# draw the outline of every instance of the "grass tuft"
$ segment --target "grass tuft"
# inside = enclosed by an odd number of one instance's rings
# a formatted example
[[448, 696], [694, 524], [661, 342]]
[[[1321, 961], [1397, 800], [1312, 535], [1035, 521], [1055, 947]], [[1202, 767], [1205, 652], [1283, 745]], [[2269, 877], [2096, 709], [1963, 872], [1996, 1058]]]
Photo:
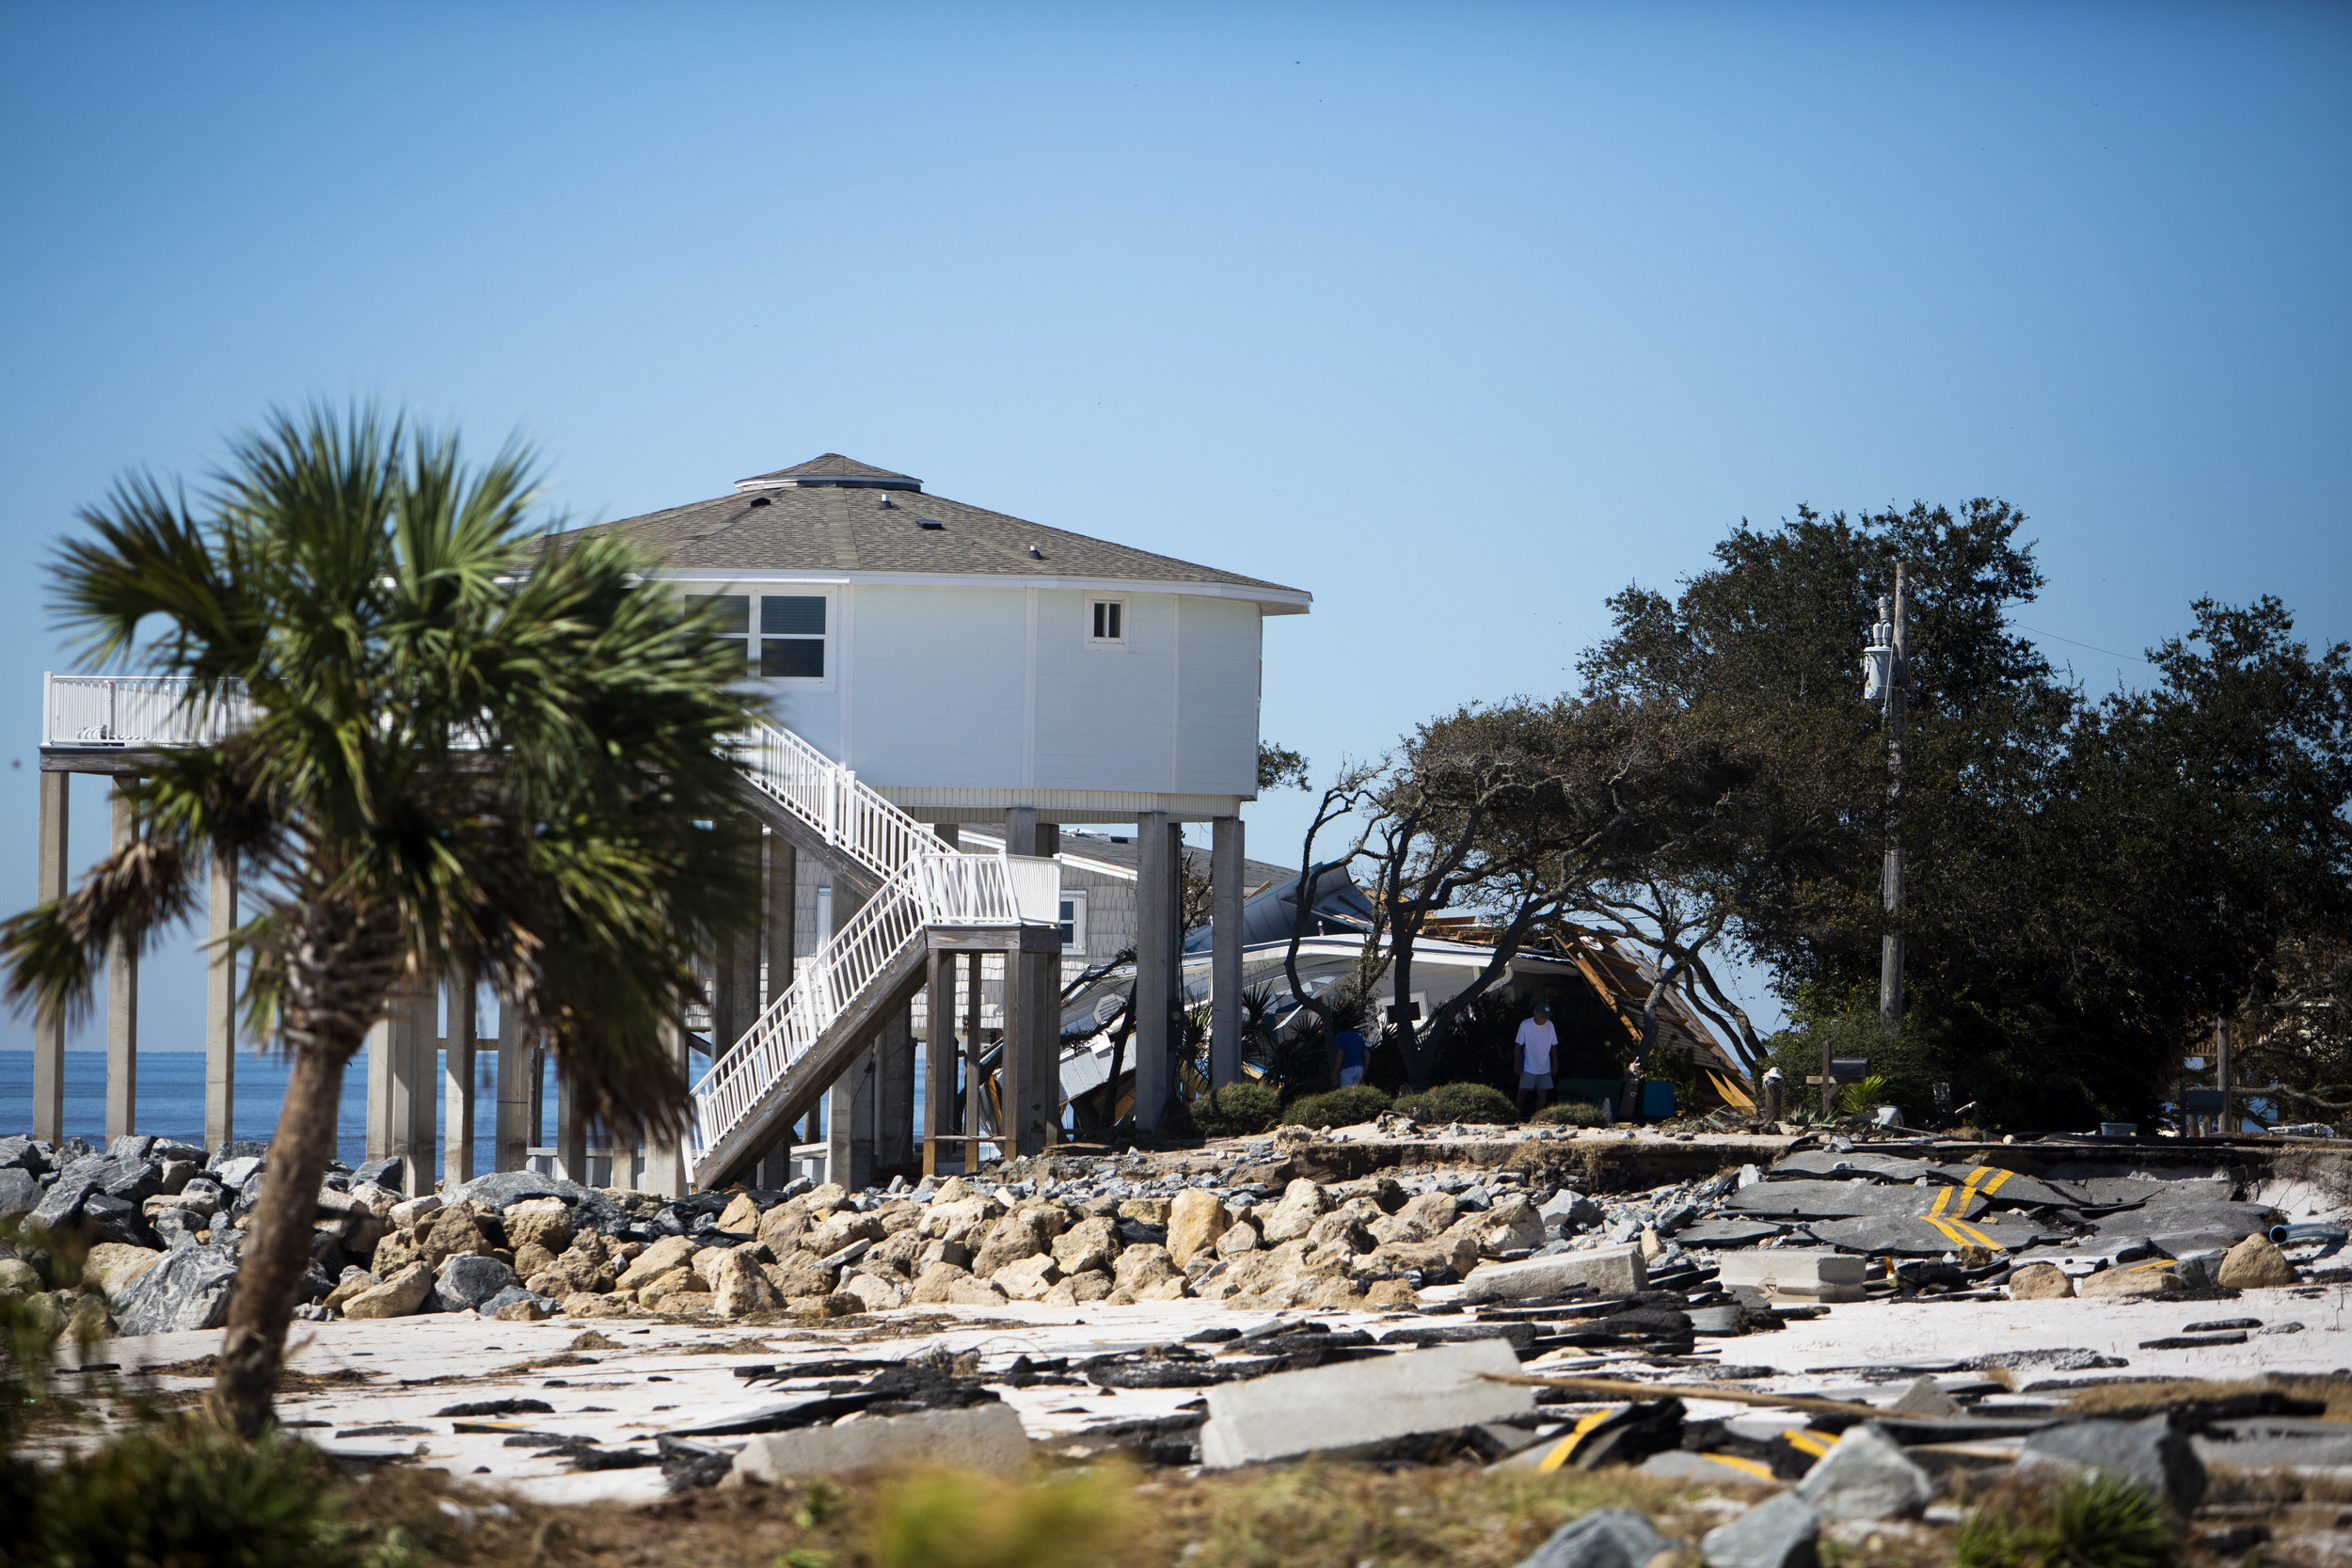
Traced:
[[1115, 1467], [1099, 1465], [1040, 1481], [1010, 1481], [952, 1470], [918, 1470], [885, 1481], [874, 1498], [867, 1549], [877, 1568], [1072, 1568], [1097, 1560], [1128, 1536], [1134, 1509], [1132, 1476]]
[[1995, 1492], [1963, 1519], [1954, 1545], [1954, 1568], [2167, 1568], [2178, 1559], [2179, 1535], [2162, 1502], [2138, 1483], [2104, 1472], [2071, 1473], [2057, 1483], [2018, 1483]]

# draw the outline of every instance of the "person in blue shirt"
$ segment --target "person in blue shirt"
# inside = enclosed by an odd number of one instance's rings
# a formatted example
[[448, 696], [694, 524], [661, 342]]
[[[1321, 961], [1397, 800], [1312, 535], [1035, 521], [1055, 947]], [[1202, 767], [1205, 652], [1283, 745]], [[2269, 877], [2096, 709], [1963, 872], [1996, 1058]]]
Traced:
[[1352, 1021], [1343, 1022], [1335, 1038], [1338, 1059], [1338, 1084], [1343, 1087], [1359, 1085], [1363, 1082], [1367, 1064], [1367, 1045], [1364, 1037]]

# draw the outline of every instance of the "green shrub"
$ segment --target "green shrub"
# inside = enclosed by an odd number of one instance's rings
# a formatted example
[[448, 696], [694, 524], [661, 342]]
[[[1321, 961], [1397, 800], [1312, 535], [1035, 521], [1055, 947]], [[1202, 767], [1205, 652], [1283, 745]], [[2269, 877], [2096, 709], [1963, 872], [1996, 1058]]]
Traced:
[[1195, 1116], [1195, 1107], [1179, 1095], [1171, 1093], [1165, 1102], [1158, 1130], [1160, 1135], [1180, 1139], [1190, 1139], [1200, 1135]]
[[1591, 1127], [1602, 1125], [1603, 1118], [1597, 1106], [1583, 1101], [1562, 1101], [1539, 1110], [1534, 1118], [1538, 1124], [1578, 1127]]
[[334, 1474], [315, 1449], [270, 1433], [251, 1444], [197, 1418], [165, 1420], [132, 1432], [67, 1466], [45, 1474], [19, 1539], [40, 1543], [40, 1561], [60, 1568], [137, 1563], [204, 1564], [209, 1568], [330, 1568], [352, 1560], [331, 1497]]
[[1270, 1085], [1244, 1080], [1219, 1087], [1191, 1106], [1193, 1119], [1202, 1135], [1210, 1137], [1240, 1136], [1264, 1132], [1276, 1125], [1281, 1114], [1279, 1093]]
[[2020, 1486], [1999, 1493], [1963, 1517], [1956, 1535], [1954, 1560], [1957, 1568], [2164, 1568], [2177, 1560], [2177, 1536], [2163, 1504], [2141, 1484], [2106, 1471], [2070, 1473], [2054, 1488], [2045, 1484]]
[[1490, 1085], [1477, 1083], [1453, 1083], [1399, 1101], [1395, 1108], [1417, 1121], [1428, 1123], [1514, 1123], [1519, 1120], [1513, 1101]]
[[1391, 1105], [1389, 1097], [1377, 1088], [1359, 1085], [1299, 1098], [1283, 1110], [1281, 1118], [1284, 1123], [1317, 1128], [1353, 1125], [1370, 1120]]

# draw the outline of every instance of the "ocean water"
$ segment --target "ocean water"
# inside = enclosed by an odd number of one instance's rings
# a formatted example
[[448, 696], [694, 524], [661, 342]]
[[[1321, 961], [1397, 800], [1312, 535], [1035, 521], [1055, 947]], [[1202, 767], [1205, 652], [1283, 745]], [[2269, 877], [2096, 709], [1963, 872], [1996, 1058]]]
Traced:
[[[136, 1132], [202, 1145], [205, 1121], [204, 1055], [198, 1052], [153, 1052], [139, 1056], [135, 1124]], [[284, 1059], [247, 1052], [239, 1054], [236, 1066], [233, 1129], [238, 1139], [267, 1140], [273, 1135], [288, 1081]], [[66, 1133], [103, 1146], [105, 1129], [105, 1053], [102, 1051], [69, 1052], [65, 1058], [64, 1108]], [[31, 1132], [33, 1053], [30, 1050], [0, 1050], [0, 1134], [24, 1134]], [[344, 1076], [338, 1127], [339, 1158], [355, 1166], [365, 1157], [367, 1062], [364, 1053], [354, 1060]], [[488, 1173], [496, 1102], [496, 1053], [477, 1058], [475, 1174]], [[550, 1130], [557, 1124], [552, 1071], [543, 1085], [543, 1126]], [[440, 1102], [437, 1132], [446, 1134], [448, 1105]]]

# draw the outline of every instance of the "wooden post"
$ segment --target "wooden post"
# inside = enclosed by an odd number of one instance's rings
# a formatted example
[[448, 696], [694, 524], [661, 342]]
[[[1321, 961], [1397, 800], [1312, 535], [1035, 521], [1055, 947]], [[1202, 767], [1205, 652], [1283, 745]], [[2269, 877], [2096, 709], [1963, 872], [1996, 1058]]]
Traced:
[[500, 998], [497, 1039], [497, 1101], [494, 1136], [493, 1169], [500, 1172], [520, 1171], [526, 1166], [528, 1148], [532, 1147], [531, 1108], [537, 1088], [531, 1070], [533, 1058], [516, 1023], [516, 1007], [503, 997]]
[[206, 1086], [206, 1146], [215, 1149], [233, 1138], [237, 1021], [236, 960], [228, 940], [237, 923], [237, 882], [235, 851], [216, 847], [211, 857], [208, 892], [207, 996], [205, 1013]]
[[1174, 922], [1174, 889], [1180, 886], [1170, 856], [1170, 824], [1167, 812], [1151, 812], [1138, 816], [1138, 874], [1136, 893], [1136, 985], [1133, 1041], [1136, 1079], [1135, 1117], [1138, 1132], [1155, 1133], [1168, 1091], [1169, 1021], [1176, 989], [1169, 966], [1170, 928]]
[[[63, 1086], [66, 1029], [63, 1012], [39, 1009], [33, 1021], [34, 1040], [32, 1136], [55, 1146], [63, 1140]], [[35, 904], [53, 903], [68, 894], [68, 839], [71, 773], [42, 771], [39, 776], [39, 811]]]
[[472, 1180], [475, 1156], [474, 1117], [478, 996], [474, 974], [469, 964], [453, 969], [448, 983], [447, 1035], [443, 1044], [445, 1120], [443, 1130], [443, 1181], [453, 1187]]
[[878, 1030], [874, 1049], [875, 1069], [874, 1088], [875, 1120], [872, 1159], [877, 1176], [885, 1167], [908, 1165], [915, 1161], [914, 1091], [916, 1050], [911, 1004], [889, 1016]]
[[[137, 951], [127, 935], [118, 935], [108, 943], [107, 1069], [105, 1094], [105, 1127], [107, 1141], [135, 1132], [136, 1113]], [[129, 847], [135, 840], [137, 826], [133, 791], [138, 780], [119, 775], [112, 786], [111, 850], [118, 853]]]
[[1007, 949], [1001, 1006], [1003, 1025], [999, 1060], [1003, 1157], [1008, 1160], [1031, 1152], [1032, 1125], [1028, 1113], [1029, 1074], [1025, 1071], [1031, 1016], [1022, 954], [1017, 946]]
[[1212, 1085], [1218, 1088], [1234, 1082], [1240, 1077], [1243, 973], [1244, 824], [1237, 816], [1214, 818], [1212, 858]]
[[983, 955], [976, 952], [966, 955], [964, 1033], [964, 1175], [969, 1176], [979, 1170], [984, 1087], [982, 1066], [981, 1022], [983, 993]]

